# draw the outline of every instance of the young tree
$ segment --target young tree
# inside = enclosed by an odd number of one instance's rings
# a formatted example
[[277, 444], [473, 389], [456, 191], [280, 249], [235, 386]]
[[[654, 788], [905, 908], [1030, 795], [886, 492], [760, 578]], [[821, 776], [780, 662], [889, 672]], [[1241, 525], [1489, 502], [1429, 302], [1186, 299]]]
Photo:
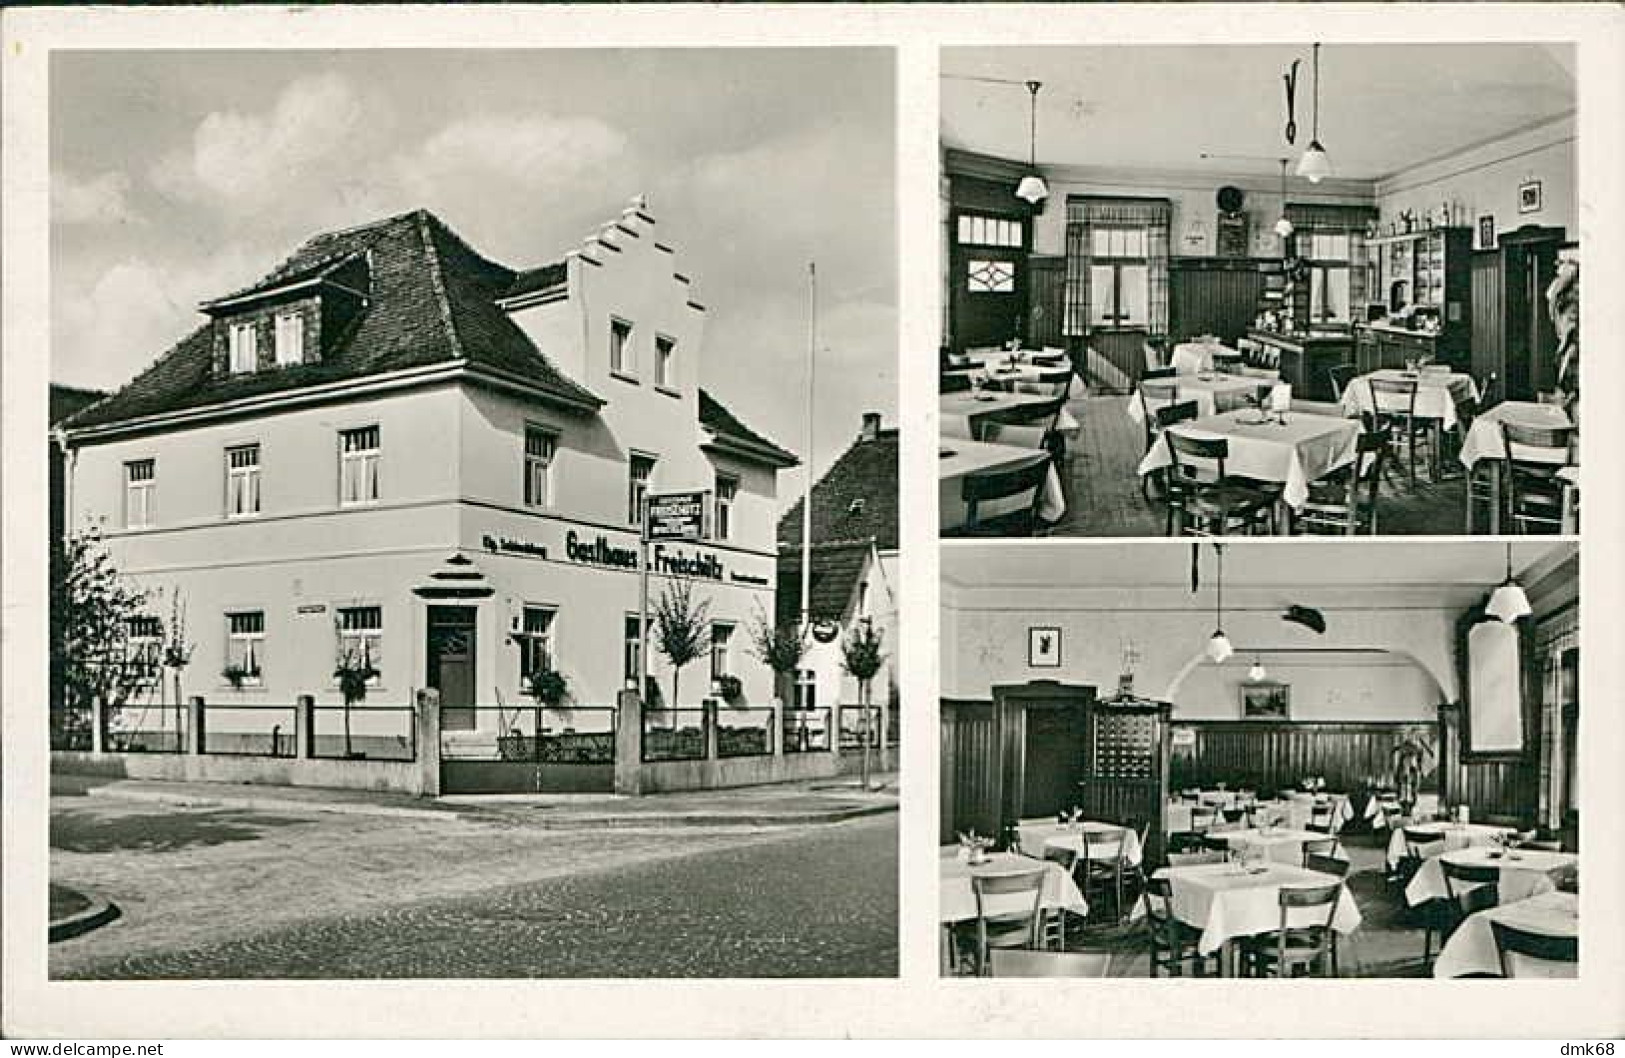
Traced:
[[801, 629], [793, 622], [774, 624], [770, 622], [764, 609], [758, 603], [749, 632], [751, 654], [774, 671], [781, 701], [793, 701], [794, 676], [807, 652], [808, 645]]
[[67, 715], [85, 715], [98, 699], [106, 707], [117, 710], [148, 678], [141, 660], [130, 653], [132, 619], [144, 616], [148, 594], [128, 581], [117, 569], [102, 542], [99, 530], [94, 527], [66, 541], [63, 576], [52, 586], [51, 608], [57, 617], [57, 635], [51, 646], [55, 667], [61, 674]]
[[865, 618], [855, 623], [842, 645], [842, 660], [843, 670], [858, 681], [862, 723], [863, 752], [862, 761], [862, 785], [866, 791], [870, 786], [870, 755], [872, 736], [870, 701], [871, 682], [884, 663], [885, 655], [882, 649], [883, 631], [876, 628], [871, 619]]
[[694, 601], [691, 583], [685, 580], [675, 580], [667, 584], [656, 604], [655, 617], [657, 648], [673, 667], [672, 708], [677, 708], [680, 702], [678, 695], [680, 670], [705, 652], [708, 627], [709, 600]]
[[184, 703], [182, 681], [183, 670], [190, 664], [196, 644], [188, 638], [186, 631], [186, 609], [181, 591], [178, 586], [170, 590], [170, 618], [163, 630], [164, 638], [161, 650], [160, 665], [171, 673], [173, 682], [177, 739], [185, 727], [183, 719]]

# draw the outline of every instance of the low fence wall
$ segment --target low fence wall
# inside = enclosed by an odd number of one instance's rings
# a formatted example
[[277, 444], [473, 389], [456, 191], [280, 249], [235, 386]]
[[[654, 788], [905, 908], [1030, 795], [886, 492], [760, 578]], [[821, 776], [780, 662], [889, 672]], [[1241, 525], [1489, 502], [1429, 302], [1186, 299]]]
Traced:
[[256, 785], [331, 788], [424, 795], [428, 792], [422, 771], [416, 763], [367, 760], [276, 758], [265, 756], [201, 755], [162, 753], [134, 753], [57, 750], [51, 754], [52, 771], [105, 777], [190, 782], [213, 782]]
[[735, 787], [834, 777], [839, 774], [840, 757], [832, 752], [782, 755], [764, 755], [706, 760], [649, 762], [641, 765], [641, 794]]

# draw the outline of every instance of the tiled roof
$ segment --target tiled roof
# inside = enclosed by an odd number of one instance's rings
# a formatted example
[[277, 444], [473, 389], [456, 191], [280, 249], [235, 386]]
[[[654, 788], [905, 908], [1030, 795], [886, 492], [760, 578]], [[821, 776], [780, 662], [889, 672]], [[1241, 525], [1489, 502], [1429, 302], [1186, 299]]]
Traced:
[[[873, 545], [866, 539], [815, 544], [811, 550], [811, 573], [809, 581], [810, 619], [838, 621], [846, 614], [864, 569], [866, 558]], [[781, 547], [778, 565], [776, 601], [776, 622], [782, 625], [798, 621], [800, 614], [801, 550], [786, 545]]]
[[324, 277], [357, 256], [356, 251], [336, 253], [326, 258], [303, 264], [289, 271], [280, 268], [255, 283], [219, 298], [203, 303], [206, 310], [212, 306], [249, 299], [257, 295], [268, 293], [313, 279]]
[[517, 274], [509, 288], [502, 293], [501, 297], [505, 299], [561, 286], [567, 282], [568, 273], [566, 261], [559, 261], [541, 267], [525, 270]]
[[106, 392], [52, 383], [49, 387], [49, 403], [48, 407], [49, 425], [53, 426], [106, 396]]
[[[898, 468], [899, 450], [898, 429], [880, 429], [871, 440], [860, 436], [812, 488], [812, 537], [815, 542], [873, 538], [879, 551], [891, 551], [899, 548]], [[798, 500], [778, 523], [778, 539], [781, 545], [798, 545], [802, 535], [802, 500]]]
[[314, 236], [249, 291], [281, 285], [365, 252], [370, 262], [369, 304], [353, 328], [324, 350], [320, 362], [217, 378], [212, 368], [211, 324], [206, 324], [181, 341], [117, 393], [69, 420], [70, 427], [84, 427], [209, 405], [230, 400], [443, 363], [462, 361], [501, 370], [560, 398], [577, 404], [602, 405], [600, 398], [562, 374], [494, 302], [513, 284], [516, 273], [479, 255], [431, 213], [421, 210], [355, 228]]
[[752, 430], [705, 390], [701, 389], [699, 395], [699, 424], [721, 437], [743, 443], [747, 447], [757, 449], [792, 466], [798, 462], [797, 456]]

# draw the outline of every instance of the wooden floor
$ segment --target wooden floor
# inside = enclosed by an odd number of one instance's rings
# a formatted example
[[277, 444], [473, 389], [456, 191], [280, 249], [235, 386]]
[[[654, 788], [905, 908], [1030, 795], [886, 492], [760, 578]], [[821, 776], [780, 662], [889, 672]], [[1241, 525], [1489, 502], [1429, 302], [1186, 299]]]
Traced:
[[[1120, 395], [1084, 396], [1072, 402], [1071, 409], [1082, 426], [1075, 444], [1070, 448], [1062, 477], [1068, 512], [1053, 528], [1051, 535], [1101, 537], [1162, 536], [1166, 517], [1162, 506], [1144, 499], [1136, 471], [1144, 453], [1144, 429], [1127, 415], [1127, 397]], [[1379, 525], [1382, 535], [1463, 535], [1464, 528], [1465, 480], [1458, 472], [1435, 484], [1420, 479], [1413, 491], [1407, 484], [1384, 485], [1378, 500]]]

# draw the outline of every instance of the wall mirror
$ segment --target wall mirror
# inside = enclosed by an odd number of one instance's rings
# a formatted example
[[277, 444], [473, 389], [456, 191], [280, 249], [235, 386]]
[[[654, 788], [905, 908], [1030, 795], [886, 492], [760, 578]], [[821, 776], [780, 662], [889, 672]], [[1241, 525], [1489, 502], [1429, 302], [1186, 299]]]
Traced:
[[1467, 665], [1468, 675], [1464, 754], [1481, 760], [1490, 757], [1521, 757], [1526, 746], [1519, 630], [1499, 620], [1484, 620], [1473, 625], [1467, 635]]

